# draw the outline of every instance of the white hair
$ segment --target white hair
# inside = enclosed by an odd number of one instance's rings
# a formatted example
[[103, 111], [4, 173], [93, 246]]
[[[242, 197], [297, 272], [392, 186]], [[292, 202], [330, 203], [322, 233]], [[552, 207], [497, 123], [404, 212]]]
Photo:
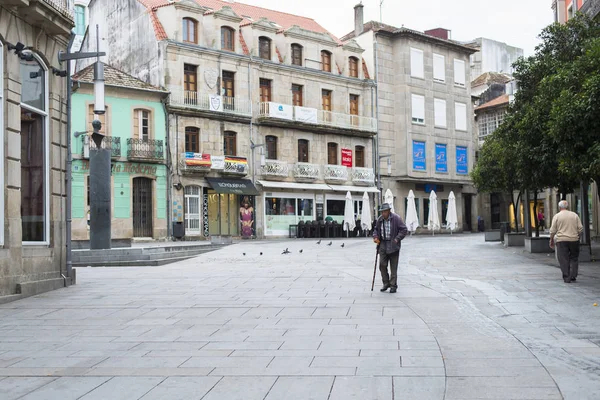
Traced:
[[567, 210], [569, 206], [568, 202], [565, 200], [563, 200], [558, 203], [559, 209], [563, 210]]

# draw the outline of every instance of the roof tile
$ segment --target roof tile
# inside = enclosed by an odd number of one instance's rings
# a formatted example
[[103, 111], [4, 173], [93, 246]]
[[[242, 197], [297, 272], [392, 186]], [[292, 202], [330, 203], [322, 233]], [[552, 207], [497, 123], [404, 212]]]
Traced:
[[477, 107], [476, 107], [475, 111], [478, 111], [495, 107], [497, 106], [508, 105], [510, 101], [509, 95], [504, 94], [492, 100]]
[[[106, 85], [130, 88], [133, 89], [137, 89], [166, 92], [160, 88], [149, 84], [141, 80], [123, 72], [109, 65], [103, 63], [104, 65], [104, 77]], [[94, 79], [94, 64], [92, 64], [87, 67], [79, 71], [73, 75], [72, 80], [76, 82], [93, 83]]]

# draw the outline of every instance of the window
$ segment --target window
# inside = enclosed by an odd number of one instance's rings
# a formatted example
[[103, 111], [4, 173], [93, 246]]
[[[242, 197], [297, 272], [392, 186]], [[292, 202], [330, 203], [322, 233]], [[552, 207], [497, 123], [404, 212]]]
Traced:
[[[4, 91], [3, 87], [4, 83], [3, 64], [3, 51], [4, 51], [2, 42], [0, 40], [0, 143], [4, 144], [4, 124], [3, 120], [4, 116]], [[4, 188], [4, 145], [0, 145], [0, 187]], [[3, 194], [0, 198], [0, 226], [4, 227], [4, 198]], [[4, 244], [4, 228], [0, 229], [0, 245]]]
[[425, 124], [425, 100], [424, 96], [412, 94], [412, 122], [418, 124]]
[[332, 97], [332, 91], [330, 90], [322, 90], [322, 109], [327, 111], [331, 111]]
[[411, 48], [410, 51], [411, 73], [412, 77], [420, 78], [424, 78], [424, 70], [423, 51], [415, 48]]
[[454, 62], [454, 81], [455, 85], [461, 86], [465, 87], [466, 78], [465, 63], [463, 60], [459, 60], [455, 59]]
[[482, 139], [491, 134], [502, 124], [505, 115], [505, 111], [501, 111], [499, 112], [482, 114], [477, 117], [479, 129], [479, 138]]
[[328, 148], [328, 164], [331, 165], [337, 165], [338, 163], [338, 144], [336, 143], [329, 143], [327, 144]]
[[466, 131], [467, 129], [467, 108], [466, 104], [462, 103], [455, 102], [455, 129], [457, 130]]
[[147, 141], [152, 138], [150, 126], [150, 113], [148, 110], [136, 109], [134, 112], [134, 132], [133, 134], [134, 138], [142, 140], [146, 142]]
[[303, 64], [303, 48], [301, 45], [297, 44], [292, 44], [291, 48], [292, 54], [292, 65], [302, 66]]
[[303, 105], [303, 86], [294, 84], [292, 84], [293, 105], [296, 106], [302, 107]]
[[195, 127], [185, 127], [185, 151], [187, 152], [200, 153], [200, 140], [199, 129]]
[[85, 8], [84, 6], [80, 5], [76, 5], [75, 8], [75, 34], [81, 36], [85, 34], [86, 27]]
[[235, 78], [235, 73], [228, 71], [223, 71], [222, 76], [222, 94], [224, 97], [223, 101], [223, 105], [225, 110], [234, 110], [235, 108], [234, 98], [235, 94], [235, 84], [234, 86]]
[[185, 104], [197, 104], [197, 100], [198, 96], [197, 91], [197, 66], [188, 64], [184, 64], [184, 96]]
[[234, 42], [235, 34], [235, 30], [229, 27], [221, 27], [221, 49], [224, 50], [231, 51], [235, 51], [235, 46]]
[[266, 136], [266, 151], [267, 149], [266, 159], [273, 160], [277, 160], [277, 148], [278, 138], [275, 136]]
[[359, 116], [358, 118], [359, 112], [359, 97], [358, 95], [350, 94], [349, 97], [349, 105], [352, 125], [359, 125]]
[[349, 60], [349, 76], [351, 77], [358, 78], [359, 76], [358, 70], [359, 60], [355, 57], [350, 57]]
[[447, 126], [446, 103], [446, 101], [441, 99], [434, 99], [434, 110], [435, 122], [435, 126], [438, 127], [446, 128]]
[[85, 176], [86, 186], [86, 202], [88, 207], [89, 207], [91, 203], [90, 198], [91, 198], [90, 193], [90, 176], [88, 175]]
[[[25, 52], [35, 57], [29, 61], [20, 58], [21, 94], [21, 205], [22, 237], [22, 242], [43, 242], [48, 243], [50, 234], [48, 217], [49, 211], [49, 192], [49, 167], [48, 116], [47, 69], [34, 53]], [[54, 188], [58, 192], [60, 188]]]
[[433, 54], [433, 77], [434, 81], [443, 82], [445, 82], [445, 57], [442, 55], [437, 54]]
[[236, 156], [237, 154], [236, 141], [236, 136], [237, 136], [236, 132], [230, 131], [225, 131], [224, 134], [224, 155], [229, 156]]
[[321, 60], [322, 70], [326, 72], [331, 72], [331, 53], [327, 51], [323, 50], [325, 51], [321, 51]]
[[271, 41], [269, 38], [265, 37], [260, 37], [259, 40], [259, 57], [263, 59], [270, 60], [271, 60]]
[[308, 163], [309, 161], [309, 141], [304, 139], [299, 139], [298, 142], [298, 162]]
[[271, 100], [271, 92], [272, 94], [271, 80], [261, 78], [260, 81], [260, 101], [264, 103], [272, 101]]
[[183, 41], [185, 42], [197, 44], [198, 43], [197, 32], [197, 23], [194, 19], [188, 18], [184, 18], [182, 22], [183, 24]]
[[365, 166], [365, 147], [363, 146], [356, 146], [355, 149], [355, 167], [364, 168]]

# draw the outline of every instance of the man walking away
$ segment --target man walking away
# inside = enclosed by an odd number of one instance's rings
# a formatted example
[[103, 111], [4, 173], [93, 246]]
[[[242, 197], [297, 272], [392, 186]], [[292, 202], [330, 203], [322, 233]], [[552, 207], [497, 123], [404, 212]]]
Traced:
[[[385, 292], [389, 288], [391, 288], [390, 293], [396, 293], [397, 289], [397, 272], [401, 242], [407, 235], [407, 228], [400, 216], [391, 212], [391, 206], [387, 203], [383, 203], [380, 209], [381, 215], [377, 221], [373, 233], [374, 242], [378, 245], [380, 258], [380, 264], [379, 266], [382, 278], [383, 284], [381, 292]], [[390, 272], [388, 275], [388, 262], [390, 265]]]
[[550, 246], [553, 250], [556, 244], [558, 259], [562, 272], [564, 282], [567, 283], [575, 282], [578, 274], [578, 262], [580, 247], [580, 237], [583, 230], [582, 222], [577, 214], [568, 210], [568, 202], [564, 200], [559, 202], [559, 206], [560, 212], [554, 216], [550, 230]]

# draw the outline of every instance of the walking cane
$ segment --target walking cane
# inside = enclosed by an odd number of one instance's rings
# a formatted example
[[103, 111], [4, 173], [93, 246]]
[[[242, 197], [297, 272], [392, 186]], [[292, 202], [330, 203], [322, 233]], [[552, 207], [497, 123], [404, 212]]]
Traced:
[[372, 283], [371, 291], [375, 290], [374, 289], [374, 286], [376, 274], [377, 268], [377, 264], [379, 249], [379, 244], [376, 248], [376, 256], [374, 270], [373, 278]]

